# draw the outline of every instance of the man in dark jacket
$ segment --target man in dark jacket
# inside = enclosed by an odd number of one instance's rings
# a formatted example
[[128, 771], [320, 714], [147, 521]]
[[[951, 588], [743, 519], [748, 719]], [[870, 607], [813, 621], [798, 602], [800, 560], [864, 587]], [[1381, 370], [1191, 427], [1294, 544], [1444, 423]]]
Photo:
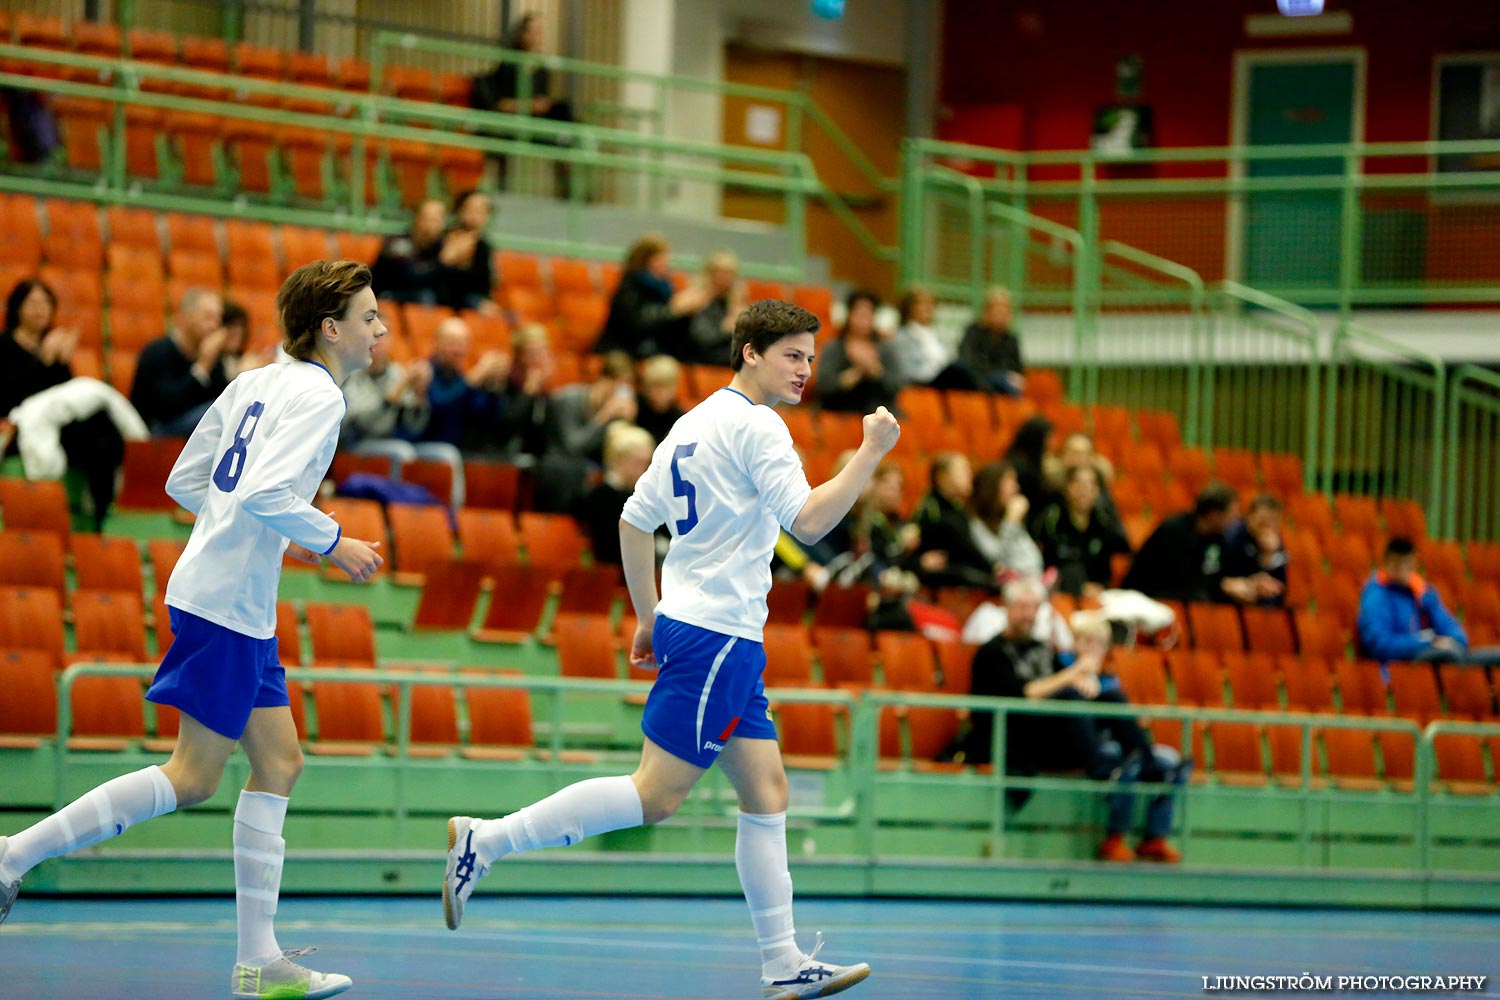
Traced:
[[958, 354], [960, 363], [979, 377], [987, 388], [1004, 395], [1017, 396], [1025, 390], [1025, 377], [1019, 340], [1011, 329], [1012, 315], [1010, 291], [996, 286], [986, 293], [984, 309], [979, 320], [970, 324], [964, 331]]
[[1381, 568], [1371, 575], [1361, 594], [1357, 624], [1359, 645], [1363, 654], [1384, 664], [1390, 661], [1446, 662], [1481, 666], [1500, 665], [1500, 647], [1470, 648], [1466, 632], [1444, 606], [1436, 590], [1417, 573], [1414, 546], [1409, 539], [1394, 536], [1386, 545]]
[[1225, 577], [1222, 561], [1225, 532], [1236, 516], [1237, 496], [1229, 487], [1213, 482], [1205, 487], [1196, 500], [1194, 509], [1167, 518], [1160, 523], [1135, 556], [1122, 585], [1126, 590], [1136, 590], [1156, 599], [1205, 602], [1225, 600], [1250, 591], [1246, 582]]
[[1263, 493], [1252, 501], [1244, 518], [1233, 525], [1226, 534], [1223, 561], [1226, 579], [1245, 579], [1251, 581], [1253, 600], [1246, 602], [1262, 606], [1278, 607], [1285, 606], [1289, 559], [1281, 534], [1283, 506], [1279, 499]]
[[155, 435], [188, 437], [206, 411], [228, 384], [222, 360], [226, 337], [222, 322], [222, 300], [217, 293], [192, 287], [182, 295], [170, 331], [145, 346], [139, 354], [129, 400]]

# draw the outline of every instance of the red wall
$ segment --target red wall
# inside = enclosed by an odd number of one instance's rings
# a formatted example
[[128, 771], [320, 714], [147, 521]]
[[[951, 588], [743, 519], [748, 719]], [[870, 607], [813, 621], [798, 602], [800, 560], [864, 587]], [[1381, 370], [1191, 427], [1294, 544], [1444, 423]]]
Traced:
[[1500, 2], [1485, 0], [1329, 0], [1327, 10], [1350, 10], [1354, 29], [1349, 35], [1270, 39], [1248, 38], [1243, 27], [1246, 13], [1275, 13], [1273, 0], [945, 0], [940, 102], [949, 109], [967, 104], [1019, 103], [1024, 111], [1023, 137], [1027, 149], [1080, 149], [1088, 146], [1095, 109], [1114, 102], [1115, 59], [1134, 52], [1144, 60], [1142, 100], [1153, 108], [1156, 146], [1221, 146], [1230, 143], [1234, 52], [1242, 50], [1358, 46], [1367, 52], [1366, 140], [1403, 141], [1431, 139], [1432, 72], [1435, 55], [1500, 49]]

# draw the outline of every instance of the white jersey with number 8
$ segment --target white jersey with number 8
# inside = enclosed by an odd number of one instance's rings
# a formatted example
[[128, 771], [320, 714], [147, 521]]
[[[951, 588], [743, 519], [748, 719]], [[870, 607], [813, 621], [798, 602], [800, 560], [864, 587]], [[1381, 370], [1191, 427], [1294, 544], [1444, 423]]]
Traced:
[[771, 584], [770, 558], [782, 526], [789, 530], [812, 492], [785, 423], [771, 407], [754, 404], [740, 392], [727, 388], [718, 390], [678, 420], [653, 454], [651, 463], [623, 508], [624, 521], [649, 533], [665, 522], [673, 538], [662, 571], [662, 596], [656, 612], [672, 619], [760, 643], [767, 614], [767, 595]]
[[165, 490], [178, 503], [198, 516], [191, 537], [167, 584], [165, 603], [234, 631], [264, 640], [275, 635], [277, 590], [283, 555], [290, 539], [319, 554], [330, 551], [342, 533], [336, 521], [310, 504], [332, 460], [346, 403], [328, 370], [313, 362], [292, 361], [243, 373], [226, 388], [195, 428], [169, 476]]

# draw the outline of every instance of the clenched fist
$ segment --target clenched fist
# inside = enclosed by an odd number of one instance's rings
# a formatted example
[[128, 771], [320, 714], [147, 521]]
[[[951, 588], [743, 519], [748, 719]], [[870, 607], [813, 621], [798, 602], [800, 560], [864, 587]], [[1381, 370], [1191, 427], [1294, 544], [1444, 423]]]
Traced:
[[893, 448], [900, 436], [900, 424], [885, 406], [881, 406], [873, 413], [866, 415], [863, 419], [863, 428], [864, 442], [879, 451], [882, 455], [887, 453]]

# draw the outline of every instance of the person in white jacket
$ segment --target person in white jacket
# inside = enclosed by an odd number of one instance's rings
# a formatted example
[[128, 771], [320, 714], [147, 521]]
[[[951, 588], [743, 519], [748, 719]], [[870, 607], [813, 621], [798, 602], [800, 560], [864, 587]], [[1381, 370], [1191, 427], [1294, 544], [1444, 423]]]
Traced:
[[312, 563], [325, 556], [357, 582], [367, 580], [383, 562], [373, 543], [343, 537], [339, 524], [310, 503], [331, 461], [345, 407], [338, 381], [369, 365], [374, 345], [384, 335], [368, 267], [352, 261], [316, 261], [293, 272], [277, 295], [289, 361], [241, 374], [214, 402], [189, 438], [167, 482], [167, 493], [196, 517], [192, 535], [165, 588], [174, 638], [146, 698], [181, 710], [180, 736], [170, 761], [112, 779], [30, 828], [0, 841], [0, 921], [10, 911], [23, 876], [38, 863], [117, 836], [132, 825], [212, 797], [238, 741], [250, 760], [250, 778], [239, 798], [233, 829], [239, 951], [230, 983], [236, 998], [333, 996], [352, 985], [348, 977], [310, 971], [292, 961], [304, 952], [282, 952], [273, 928], [285, 847], [281, 834], [290, 792], [303, 767], [276, 641], [276, 598], [283, 552]]

